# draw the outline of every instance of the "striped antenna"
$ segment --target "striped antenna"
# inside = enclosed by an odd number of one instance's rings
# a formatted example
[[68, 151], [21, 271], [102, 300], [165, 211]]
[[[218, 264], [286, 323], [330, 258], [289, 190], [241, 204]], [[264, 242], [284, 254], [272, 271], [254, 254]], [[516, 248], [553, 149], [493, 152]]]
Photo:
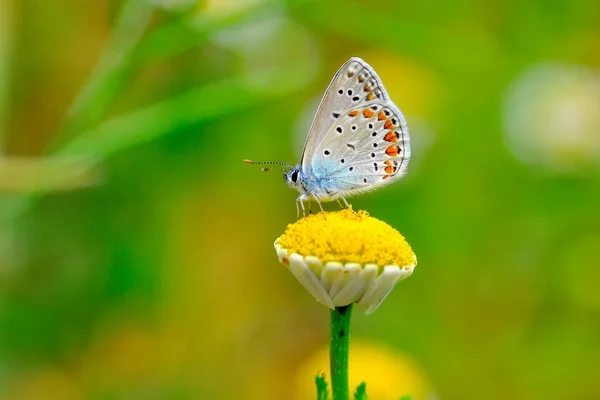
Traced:
[[285, 162], [269, 161], [262, 161], [256, 162], [251, 160], [245, 159], [242, 161], [248, 164], [259, 165], [281, 165], [288, 168], [293, 168], [295, 167]]

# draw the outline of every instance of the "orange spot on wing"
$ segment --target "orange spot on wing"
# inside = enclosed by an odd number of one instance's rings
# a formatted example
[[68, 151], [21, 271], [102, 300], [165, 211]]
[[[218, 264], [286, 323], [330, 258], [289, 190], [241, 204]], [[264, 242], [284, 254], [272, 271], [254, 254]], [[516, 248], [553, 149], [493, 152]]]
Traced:
[[370, 92], [372, 89], [370, 85], [366, 84], [364, 87], [364, 91], [366, 92]]
[[391, 175], [387, 175], [383, 176], [383, 178], [384, 180], [389, 178], [390, 176]]
[[391, 166], [392, 164], [393, 163], [389, 160], [386, 160], [385, 163], [387, 166]]
[[385, 151], [387, 155], [391, 157], [395, 157], [399, 155], [400, 150], [399, 146], [389, 146]]
[[282, 263], [286, 265], [289, 265], [289, 261], [288, 259], [284, 257], [283, 259], [282, 257]]
[[392, 122], [388, 119], [385, 123], [383, 128], [390, 129], [394, 128], [394, 126]]
[[370, 100], [374, 100], [375, 98], [375, 97], [371, 91], [369, 94], [368, 92], [367, 99]]
[[394, 132], [392, 131], [390, 131], [385, 135], [384, 140], [391, 143], [395, 143], [397, 140], [397, 138]]
[[374, 112], [367, 108], [365, 110], [364, 108], [363, 114], [365, 118], [370, 118], [374, 116]]
[[389, 166], [385, 167], [385, 172], [388, 174], [392, 174], [393, 172], [393, 168], [392, 166]]
[[378, 120], [383, 120], [387, 118], [383, 112], [379, 112], [378, 115]]
[[359, 110], [353, 110], [347, 115], [354, 117], [358, 115], [359, 114]]

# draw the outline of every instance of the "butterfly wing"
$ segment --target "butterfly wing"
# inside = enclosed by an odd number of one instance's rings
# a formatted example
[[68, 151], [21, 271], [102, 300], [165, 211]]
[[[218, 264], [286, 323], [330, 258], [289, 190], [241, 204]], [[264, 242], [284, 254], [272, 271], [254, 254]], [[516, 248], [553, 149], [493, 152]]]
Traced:
[[360, 105], [364, 105], [374, 101], [384, 101], [389, 98], [379, 78], [373, 69], [360, 58], [352, 58], [341, 66], [334, 76], [330, 84], [324, 94], [313, 121], [306, 140], [302, 156], [301, 165], [306, 170], [310, 165], [317, 146], [325, 139], [344, 112]]
[[350, 195], [375, 189], [400, 179], [406, 172], [410, 156], [410, 140], [406, 122], [401, 112], [390, 102], [383, 103], [370, 103], [345, 112], [324, 139], [316, 148], [312, 163], [312, 170], [330, 183], [330, 190], [338, 192], [343, 195]]
[[362, 60], [354, 58], [343, 65], [335, 76], [324, 96], [306, 143], [302, 166], [305, 170], [310, 170], [329, 184], [329, 190], [338, 192], [343, 195], [350, 195], [374, 189], [397, 180], [405, 174], [411, 154], [409, 133], [405, 119], [402, 113], [389, 97], [380, 79], [372, 68]]

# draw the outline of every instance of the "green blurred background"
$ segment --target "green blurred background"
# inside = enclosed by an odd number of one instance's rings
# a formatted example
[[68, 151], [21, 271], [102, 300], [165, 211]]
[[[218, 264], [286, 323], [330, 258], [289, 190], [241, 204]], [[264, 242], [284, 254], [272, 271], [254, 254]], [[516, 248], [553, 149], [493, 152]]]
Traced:
[[278, 170], [264, 174], [240, 161], [245, 158], [298, 162], [305, 135], [323, 90], [339, 66], [352, 56], [362, 57], [375, 68], [409, 122], [414, 157], [405, 180], [383, 190], [351, 200], [355, 209], [364, 209], [402, 231], [420, 260], [413, 277], [399, 285], [375, 314], [366, 318], [359, 308], [353, 323], [353, 337], [386, 347], [410, 359], [440, 399], [600, 399], [600, 311], [600, 5], [597, 1], [453, 2], [264, 0], [42, 1], [0, 0], [0, 399], [301, 399], [297, 386], [313, 380], [298, 367], [327, 342], [328, 311], [309, 296], [277, 260], [272, 243], [295, 218], [295, 193], [286, 187]]

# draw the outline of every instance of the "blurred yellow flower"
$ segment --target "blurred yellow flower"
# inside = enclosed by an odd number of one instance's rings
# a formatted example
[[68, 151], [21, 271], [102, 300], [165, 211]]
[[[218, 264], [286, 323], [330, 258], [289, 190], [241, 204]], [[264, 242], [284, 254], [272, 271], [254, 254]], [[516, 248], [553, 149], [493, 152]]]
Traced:
[[[425, 400], [435, 398], [432, 388], [421, 368], [408, 356], [380, 345], [371, 344], [364, 342], [353, 340], [350, 347], [349, 364], [349, 372], [350, 388], [354, 389], [362, 382], [366, 382], [368, 400], [398, 400], [403, 396], [410, 395], [412, 400]], [[329, 347], [323, 347], [313, 354], [302, 363], [298, 369], [295, 380], [297, 399], [310, 399], [315, 398], [316, 389], [314, 383], [314, 377], [317, 373], [329, 370]]]
[[365, 211], [354, 212], [349, 209], [336, 212], [319, 213], [302, 219], [288, 226], [286, 232], [274, 242], [280, 262], [287, 266], [297, 279], [317, 300], [331, 309], [356, 302], [360, 305], [367, 307], [367, 314], [374, 312], [398, 281], [406, 278], [411, 275], [416, 264], [416, 257], [410, 246], [401, 234], [386, 223], [369, 216]]

